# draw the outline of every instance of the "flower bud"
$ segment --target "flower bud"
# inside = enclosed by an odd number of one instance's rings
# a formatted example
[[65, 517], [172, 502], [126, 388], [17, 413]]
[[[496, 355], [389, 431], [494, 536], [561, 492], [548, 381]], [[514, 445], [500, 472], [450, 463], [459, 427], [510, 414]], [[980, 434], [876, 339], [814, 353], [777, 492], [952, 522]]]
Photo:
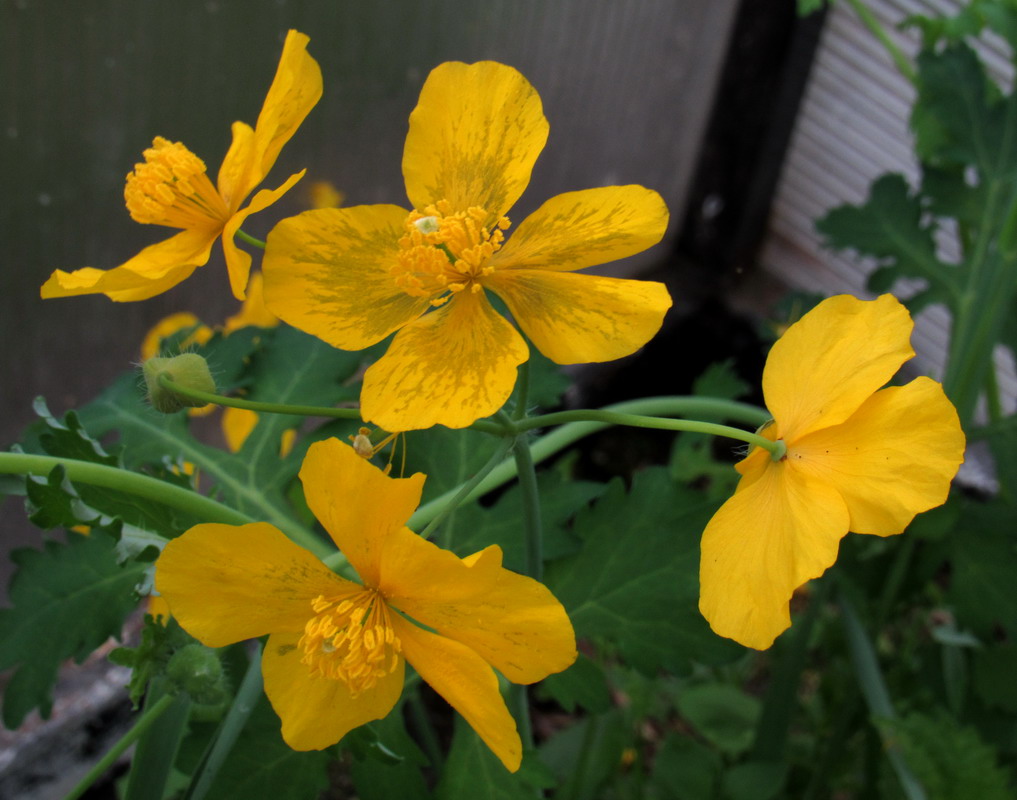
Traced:
[[154, 408], [163, 413], [173, 413], [187, 407], [196, 407], [205, 406], [206, 402], [185, 397], [160, 386], [159, 379], [164, 374], [182, 387], [208, 393], [216, 393], [216, 387], [205, 359], [196, 353], [186, 353], [173, 357], [153, 357], [145, 361], [142, 367], [149, 400]]
[[166, 670], [166, 676], [178, 689], [188, 694], [194, 703], [205, 706], [217, 706], [228, 696], [227, 682], [222, 663], [214, 650], [198, 643], [192, 643], [180, 648], [170, 657]]

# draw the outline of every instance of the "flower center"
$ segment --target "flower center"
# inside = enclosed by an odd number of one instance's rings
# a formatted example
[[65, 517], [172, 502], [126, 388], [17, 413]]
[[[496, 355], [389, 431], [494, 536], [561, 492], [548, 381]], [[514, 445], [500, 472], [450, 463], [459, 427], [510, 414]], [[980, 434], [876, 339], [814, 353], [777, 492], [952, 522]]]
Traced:
[[310, 619], [298, 644], [305, 651], [301, 661], [310, 668], [311, 674], [342, 681], [347, 684], [353, 698], [373, 688], [379, 680], [394, 671], [398, 665], [401, 645], [392, 628], [390, 611], [380, 594], [373, 589], [361, 588], [351, 593], [332, 597], [319, 596], [311, 603], [316, 615]]
[[127, 208], [132, 218], [139, 223], [157, 224], [182, 229], [200, 228], [212, 222], [222, 226], [230, 215], [225, 203], [208, 178], [204, 162], [179, 142], [171, 142], [161, 137], [156, 137], [151, 148], [144, 149], [145, 162], [136, 164], [134, 171], [128, 174], [124, 193]]
[[507, 217], [499, 217], [490, 225], [491, 216], [484, 208], [472, 207], [464, 212], [452, 212], [449, 202], [443, 200], [421, 211], [415, 210], [408, 215], [405, 225], [406, 232], [399, 242], [400, 249], [397, 266], [390, 269], [396, 284], [409, 295], [416, 297], [428, 297], [433, 306], [443, 305], [454, 293], [466, 290], [476, 293], [482, 290], [480, 279], [494, 271], [494, 267], [484, 265], [503, 244], [504, 234], [510, 223]]

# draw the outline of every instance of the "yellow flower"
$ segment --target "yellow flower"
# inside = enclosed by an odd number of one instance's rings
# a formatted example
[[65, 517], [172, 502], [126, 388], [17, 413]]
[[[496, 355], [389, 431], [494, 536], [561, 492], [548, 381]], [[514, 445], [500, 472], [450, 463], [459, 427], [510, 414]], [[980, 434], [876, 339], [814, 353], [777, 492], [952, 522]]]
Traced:
[[900, 534], [916, 514], [942, 504], [963, 457], [965, 441], [955, 410], [938, 383], [922, 376], [903, 386], [881, 388], [914, 353], [909, 342], [913, 325], [907, 310], [890, 294], [868, 302], [844, 295], [827, 299], [793, 325], [772, 348], [763, 373], [764, 398], [774, 420], [762, 434], [787, 446], [785, 457], [775, 463], [763, 448], [756, 448], [736, 466], [742, 476], [735, 493], [711, 519], [702, 538], [700, 609], [716, 633], [757, 649], [766, 649], [790, 624], [789, 601], [795, 589], [817, 577], [835, 562], [841, 538], [850, 531], [881, 536]]
[[549, 132], [538, 94], [519, 72], [499, 62], [441, 64], [428, 77], [410, 121], [402, 167], [412, 212], [391, 204], [315, 210], [281, 221], [270, 234], [264, 261], [267, 306], [281, 319], [342, 349], [361, 350], [398, 331], [386, 354], [365, 373], [361, 399], [363, 417], [390, 431], [426, 428], [438, 423], [456, 429], [497, 411], [511, 394], [518, 366], [528, 358], [528, 347], [519, 332], [493, 308], [484, 290], [497, 293], [535, 347], [560, 364], [608, 361], [633, 353], [657, 332], [671, 300], [663, 284], [576, 274], [576, 270], [636, 254], [661, 240], [669, 216], [660, 195], [640, 186], [611, 186], [557, 195], [524, 220], [506, 242], [507, 212], [523, 192]]
[[137, 301], [161, 294], [187, 278], [196, 268], [207, 263], [214, 241], [221, 239], [233, 295], [243, 300], [252, 258], [234, 244], [234, 236], [247, 217], [273, 204], [303, 176], [303, 171], [292, 176], [276, 190], [260, 190], [245, 208], [239, 206], [266, 177], [283, 147], [318, 100], [322, 90], [320, 69], [306, 51], [308, 37], [291, 29], [287, 35], [279, 65], [254, 129], [242, 122], [232, 124], [233, 142], [221, 165], [216, 186], [212, 185], [203, 162], [182, 144], [156, 136], [152, 147], [144, 151], [145, 160], [126, 177], [125, 200], [131, 217], [138, 222], [182, 229], [180, 233], [145, 249], [121, 266], [106, 271], [88, 267], [70, 273], [57, 269], [40, 289], [43, 298], [102, 293], [116, 301]]
[[576, 657], [574, 633], [564, 609], [542, 584], [501, 567], [502, 550], [494, 545], [462, 560], [404, 527], [419, 501], [425, 476], [391, 479], [336, 439], [312, 444], [300, 473], [308, 504], [358, 574], [362, 584], [343, 579], [268, 523], [243, 525], [200, 524], [168, 543], [156, 565], [156, 586], [176, 620], [197, 639], [214, 648], [269, 633], [262, 664], [266, 692], [282, 723], [282, 738], [296, 750], [325, 749], [352, 729], [388, 714], [401, 695], [406, 661], [463, 716], [510, 771], [519, 769], [522, 743], [500, 692], [495, 668], [514, 683], [530, 684], [570, 666]]
[[[222, 428], [228, 449], [232, 453], [239, 452], [244, 443], [259, 421], [259, 414], [253, 410], [231, 407], [223, 407]], [[295, 429], [289, 428], [281, 434], [279, 453], [280, 458], [284, 458], [291, 452], [296, 440], [297, 433]]]
[[181, 351], [193, 344], [202, 345], [208, 342], [214, 333], [212, 329], [202, 323], [197, 316], [190, 312], [177, 312], [161, 319], [146, 333], [141, 346], [141, 360], [146, 361], [160, 354], [162, 341], [187, 328], [195, 329], [178, 344]]

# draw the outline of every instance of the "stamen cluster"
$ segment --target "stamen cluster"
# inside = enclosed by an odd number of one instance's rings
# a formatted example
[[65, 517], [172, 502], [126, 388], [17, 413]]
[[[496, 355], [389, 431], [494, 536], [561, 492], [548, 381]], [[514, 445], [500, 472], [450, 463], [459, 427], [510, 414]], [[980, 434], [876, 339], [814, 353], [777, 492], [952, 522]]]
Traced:
[[482, 207], [470, 207], [466, 212], [452, 212], [448, 200], [442, 200], [420, 211], [415, 210], [410, 213], [405, 224], [406, 232], [400, 240], [399, 264], [390, 270], [397, 286], [411, 296], [428, 297], [434, 306], [441, 306], [455, 293], [468, 289], [475, 293], [483, 289], [479, 279], [492, 273], [494, 268], [484, 264], [504, 244], [504, 230], [510, 226], [509, 218], [503, 216], [496, 219], [492, 226], [488, 221], [492, 216]]
[[331, 597], [318, 596], [311, 602], [315, 615], [306, 624], [304, 633], [298, 643], [305, 653], [301, 661], [309, 667], [312, 675], [344, 681], [354, 698], [375, 686], [379, 680], [394, 671], [398, 665], [401, 645], [392, 628], [389, 610], [382, 597], [375, 591], [363, 588], [350, 595]]
[[144, 149], [145, 162], [137, 163], [133, 172], [127, 175], [124, 196], [130, 216], [139, 223], [156, 224], [185, 229], [206, 224], [211, 221], [222, 223], [229, 215], [228, 209], [208, 177], [204, 162], [180, 142], [172, 142], [162, 137], [156, 137], [151, 148]]

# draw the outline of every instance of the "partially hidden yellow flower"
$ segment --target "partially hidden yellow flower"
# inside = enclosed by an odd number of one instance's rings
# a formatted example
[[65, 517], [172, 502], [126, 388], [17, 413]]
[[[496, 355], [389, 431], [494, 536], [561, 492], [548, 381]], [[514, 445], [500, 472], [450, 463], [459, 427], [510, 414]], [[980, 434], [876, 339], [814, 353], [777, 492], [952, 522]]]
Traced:
[[[229, 451], [233, 453], [239, 452], [244, 443], [256, 426], [260, 418], [257, 412], [247, 409], [232, 407], [223, 407], [222, 428]], [[297, 432], [294, 428], [284, 430], [280, 438], [279, 457], [284, 458], [291, 452], [296, 440]]]
[[761, 432], [768, 439], [785, 442], [786, 454], [776, 463], [765, 449], [756, 448], [736, 466], [742, 476], [735, 493], [711, 519], [701, 540], [700, 609], [716, 633], [757, 649], [766, 649], [790, 624], [789, 601], [795, 589], [821, 574], [836, 561], [840, 540], [849, 532], [886, 536], [901, 533], [916, 514], [945, 503], [952, 479], [963, 461], [965, 439], [955, 410], [938, 383], [922, 376], [903, 386], [882, 388], [914, 353], [909, 343], [913, 324], [908, 311], [890, 294], [869, 302], [844, 295], [826, 299], [789, 328], [771, 349], [763, 374], [764, 399], [774, 421]]
[[263, 210], [275, 202], [305, 174], [296, 173], [275, 190], [260, 190], [245, 208], [240, 205], [265, 178], [284, 147], [322, 94], [320, 67], [306, 51], [308, 36], [292, 30], [287, 35], [278, 68], [254, 129], [239, 120], [232, 125], [232, 143], [220, 167], [216, 187], [210, 181], [204, 162], [182, 144], [158, 136], [144, 153], [145, 159], [126, 177], [125, 200], [131, 217], [137, 222], [181, 229], [180, 233], [145, 249], [120, 266], [106, 271], [89, 267], [69, 272], [57, 269], [41, 289], [41, 297], [48, 298], [101, 293], [116, 301], [138, 301], [161, 294], [187, 278], [196, 268], [207, 263], [215, 241], [221, 237], [232, 293], [243, 300], [251, 266], [251, 256], [236, 246], [234, 236], [249, 215]]
[[461, 714], [510, 771], [518, 769], [521, 759], [521, 737], [500, 693], [495, 668], [510, 681], [527, 685], [568, 667], [576, 658], [575, 634], [563, 608], [543, 584], [502, 568], [502, 550], [495, 545], [462, 559], [424, 539], [404, 526], [420, 500], [424, 475], [391, 479], [336, 438], [311, 445], [300, 472], [308, 505], [358, 573], [361, 584], [341, 577], [270, 524], [200, 524], [168, 543], [156, 565], [156, 586], [175, 619], [196, 638], [213, 648], [269, 633], [262, 662], [265, 690], [282, 723], [282, 738], [296, 750], [325, 749], [353, 728], [388, 715], [402, 692], [406, 661]]
[[512, 393], [518, 366], [528, 358], [528, 347], [519, 332], [493, 307], [484, 290], [499, 296], [535, 347], [558, 364], [608, 361], [633, 353], [656, 333], [672, 300], [662, 283], [576, 274], [576, 270], [633, 255], [661, 240], [669, 214], [658, 193], [636, 185], [594, 188], [555, 196], [523, 221], [508, 241], [506, 214], [525, 189], [549, 131], [538, 93], [518, 71], [503, 64], [448, 62], [430, 72], [411, 117], [402, 166], [411, 211], [389, 204], [309, 211], [279, 223], [269, 235], [264, 262], [267, 305], [281, 320], [348, 351], [365, 348], [397, 332], [386, 354], [366, 371], [361, 396], [362, 417], [391, 432], [441, 425], [459, 429], [498, 410]]

